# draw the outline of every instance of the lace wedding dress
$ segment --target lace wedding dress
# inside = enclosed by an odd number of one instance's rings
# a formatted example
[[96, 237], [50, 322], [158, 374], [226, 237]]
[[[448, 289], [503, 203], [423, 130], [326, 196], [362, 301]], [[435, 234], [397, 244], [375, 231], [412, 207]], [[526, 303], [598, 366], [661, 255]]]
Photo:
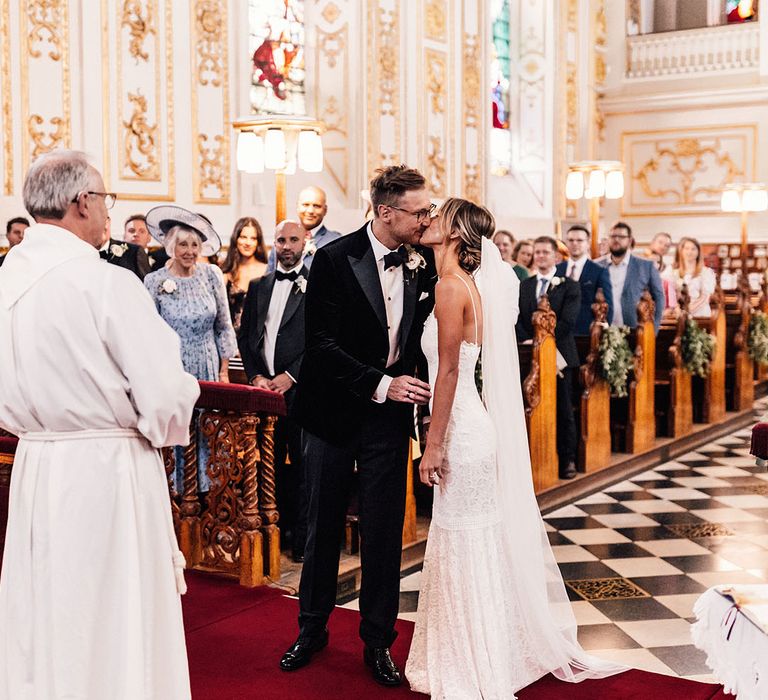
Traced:
[[[587, 656], [576, 641], [576, 625], [560, 574], [551, 551], [533, 491], [514, 330], [519, 284], [511, 268], [502, 262], [494, 245], [483, 243], [483, 264], [478, 281], [484, 308], [483, 369], [484, 400], [478, 395], [473, 374], [482, 347], [466, 341], [461, 342], [457, 385], [445, 441], [445, 478], [434, 489], [433, 515], [427, 542], [414, 635], [405, 671], [412, 689], [442, 700], [513, 700], [515, 692], [550, 672], [563, 680], [574, 681], [610, 675], [626, 669]], [[421, 345], [429, 364], [429, 381], [434, 388], [438, 363], [438, 325], [433, 313], [425, 324]]]

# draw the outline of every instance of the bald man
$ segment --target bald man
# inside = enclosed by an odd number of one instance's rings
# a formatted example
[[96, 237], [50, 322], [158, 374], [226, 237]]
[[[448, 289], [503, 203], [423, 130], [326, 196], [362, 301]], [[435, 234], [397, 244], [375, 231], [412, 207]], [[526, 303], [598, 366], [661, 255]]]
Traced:
[[[306, 232], [306, 248], [303, 261], [306, 268], [310, 269], [315, 250], [340, 237], [340, 232], [329, 230], [323, 223], [327, 210], [326, 195], [323, 189], [315, 186], [310, 186], [300, 191], [297, 206], [297, 211], [299, 222]], [[273, 272], [275, 268], [275, 247], [269, 253], [268, 266], [268, 272]]]

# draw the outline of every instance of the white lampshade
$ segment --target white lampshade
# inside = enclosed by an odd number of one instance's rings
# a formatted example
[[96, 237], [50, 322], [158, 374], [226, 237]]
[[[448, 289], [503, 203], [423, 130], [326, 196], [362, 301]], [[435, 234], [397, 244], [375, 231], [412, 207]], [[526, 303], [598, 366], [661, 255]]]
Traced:
[[742, 200], [742, 204], [743, 210], [751, 212], [764, 211], [768, 208], [768, 191], [761, 189], [747, 189], [743, 191]]
[[595, 169], [589, 173], [587, 189], [584, 194], [585, 198], [589, 199], [601, 197], [605, 195], [606, 176], [604, 171], [600, 169]]
[[237, 143], [236, 155], [237, 169], [245, 172], [250, 155], [250, 148], [252, 143], [256, 136], [253, 132], [247, 131], [239, 132]]
[[271, 170], [282, 170], [286, 165], [286, 148], [285, 137], [281, 129], [270, 128], [266, 130], [264, 145], [264, 161], [265, 167]]
[[574, 200], [582, 198], [584, 193], [584, 174], [580, 171], [570, 171], [567, 176], [565, 188], [565, 195], [567, 199]]
[[262, 136], [254, 134], [254, 139], [248, 143], [247, 159], [245, 171], [250, 174], [256, 174], [263, 173], [265, 168], [264, 159], [264, 140]]
[[297, 156], [299, 168], [307, 172], [321, 172], [323, 167], [323, 150], [321, 137], [318, 133], [312, 130], [302, 130], [299, 135]]
[[608, 171], [605, 183], [605, 197], [608, 199], [619, 199], [623, 197], [624, 193], [624, 181], [623, 172], [618, 170]]
[[740, 212], [742, 208], [740, 192], [734, 189], [727, 189], [722, 192], [721, 201], [721, 210], [724, 212]]

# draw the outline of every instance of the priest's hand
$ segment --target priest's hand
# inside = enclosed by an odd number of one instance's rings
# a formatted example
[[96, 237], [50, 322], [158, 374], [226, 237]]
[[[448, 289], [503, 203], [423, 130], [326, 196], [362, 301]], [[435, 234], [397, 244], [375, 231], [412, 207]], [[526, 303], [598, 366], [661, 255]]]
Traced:
[[292, 386], [294, 382], [287, 373], [281, 373], [274, 377], [274, 378], [270, 383], [270, 389], [284, 395]]
[[387, 393], [387, 399], [395, 401], [424, 405], [428, 403], [431, 396], [431, 390], [429, 384], [411, 376], [403, 375], [404, 376], [395, 377], [390, 384]]

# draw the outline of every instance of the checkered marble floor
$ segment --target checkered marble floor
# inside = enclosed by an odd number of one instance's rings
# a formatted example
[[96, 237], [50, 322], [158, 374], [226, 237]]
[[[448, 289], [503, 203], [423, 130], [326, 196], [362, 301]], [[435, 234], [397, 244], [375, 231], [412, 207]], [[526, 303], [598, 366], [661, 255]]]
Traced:
[[[768, 474], [748, 455], [750, 430], [744, 429], [543, 516], [579, 625], [579, 639], [584, 648], [599, 656], [641, 669], [712, 682], [702, 653], [692, 646], [690, 634], [694, 601], [709, 587], [725, 583], [768, 583]], [[400, 617], [414, 621], [421, 575], [418, 570], [401, 579]], [[766, 399], [755, 403], [756, 416], [766, 411]], [[343, 606], [357, 609], [357, 599]]]

